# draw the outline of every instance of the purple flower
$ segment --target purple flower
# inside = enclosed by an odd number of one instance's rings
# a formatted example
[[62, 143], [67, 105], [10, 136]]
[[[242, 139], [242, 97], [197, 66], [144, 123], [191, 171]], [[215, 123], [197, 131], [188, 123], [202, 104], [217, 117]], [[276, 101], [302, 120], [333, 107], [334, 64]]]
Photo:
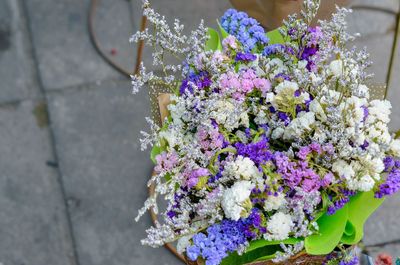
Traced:
[[209, 176], [209, 172], [208, 169], [202, 168], [198, 168], [200, 169], [193, 170], [190, 175], [187, 182], [187, 186], [190, 188], [191, 188], [197, 185], [198, 181], [200, 177]]
[[323, 187], [327, 187], [333, 182], [334, 178], [334, 176], [332, 172], [328, 172], [330, 173], [327, 173], [321, 181], [321, 186]]
[[237, 62], [240, 61], [248, 62], [253, 61], [257, 59], [257, 56], [251, 53], [244, 53], [238, 52], [235, 58], [236, 63]]
[[385, 166], [385, 172], [388, 172], [391, 168], [395, 167], [395, 161], [393, 157], [388, 157], [390, 156], [386, 157], [383, 161]]
[[349, 190], [345, 189], [341, 189], [340, 191], [341, 193], [339, 199], [335, 200], [333, 204], [334, 205], [329, 206], [327, 212], [328, 215], [332, 215], [336, 213], [336, 211], [340, 210], [342, 208], [350, 201], [350, 197], [355, 195], [356, 193], [356, 192]]
[[363, 118], [363, 122], [365, 122], [369, 115], [369, 111], [367, 106], [361, 106], [362, 109], [363, 107], [363, 114], [364, 114]]
[[358, 265], [359, 263], [359, 257], [358, 259], [357, 255], [353, 255], [355, 256], [349, 258], [349, 257], [344, 259], [339, 262], [339, 265]]
[[365, 140], [364, 143], [359, 147], [363, 150], [367, 150], [365, 149], [369, 146], [369, 142]]
[[284, 53], [286, 49], [286, 47], [282, 44], [271, 44], [273, 45], [269, 45], [264, 48], [263, 53], [264, 56], [269, 56], [280, 53]]
[[282, 112], [278, 112], [278, 118], [285, 123], [285, 127], [286, 126], [290, 123], [290, 119], [288, 115], [286, 113]]
[[273, 156], [269, 149], [268, 140], [267, 138], [263, 138], [263, 139], [256, 143], [251, 143], [247, 144], [241, 143], [239, 142], [235, 144], [235, 148], [237, 149], [237, 154], [246, 157], [250, 158], [257, 166], [271, 160]]
[[310, 147], [306, 146], [305, 147], [301, 147], [299, 151], [297, 153], [297, 157], [303, 160], [306, 160], [307, 156], [311, 153], [311, 151]]
[[208, 87], [212, 84], [212, 82], [210, 78], [209, 73], [205, 71], [202, 71], [198, 73], [190, 73], [188, 77], [182, 81], [182, 83], [179, 91], [182, 96], [186, 93], [192, 93], [194, 92], [194, 88], [193, 83], [198, 89], [202, 89]]
[[385, 168], [385, 172], [388, 173], [387, 177], [385, 181], [385, 182], [380, 185], [379, 186], [378, 190], [375, 194], [376, 199], [377, 198], [382, 198], [382, 197], [391, 195], [399, 191], [400, 189], [400, 162], [399, 160], [395, 160], [391, 157], [388, 157], [384, 159]]

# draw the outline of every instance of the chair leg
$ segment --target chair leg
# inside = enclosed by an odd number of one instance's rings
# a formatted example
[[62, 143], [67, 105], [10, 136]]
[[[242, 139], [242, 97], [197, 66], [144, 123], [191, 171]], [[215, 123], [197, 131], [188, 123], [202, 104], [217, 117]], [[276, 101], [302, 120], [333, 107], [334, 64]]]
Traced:
[[398, 12], [396, 16], [396, 23], [393, 41], [390, 59], [388, 69], [386, 80], [387, 88], [386, 86], [385, 95], [385, 100], [387, 97], [389, 88], [391, 80], [391, 77], [392, 73], [397, 50], [398, 40], [400, 32], [400, 0], [399, 2], [399, 8]]
[[[140, 40], [138, 43], [136, 58], [136, 61], [134, 73], [135, 75], [139, 74], [140, 70], [140, 65], [142, 61], [143, 52], [144, 44], [144, 40]], [[146, 16], [142, 16], [141, 23], [140, 31], [144, 31], [146, 27], [147, 21], [147, 20]]]

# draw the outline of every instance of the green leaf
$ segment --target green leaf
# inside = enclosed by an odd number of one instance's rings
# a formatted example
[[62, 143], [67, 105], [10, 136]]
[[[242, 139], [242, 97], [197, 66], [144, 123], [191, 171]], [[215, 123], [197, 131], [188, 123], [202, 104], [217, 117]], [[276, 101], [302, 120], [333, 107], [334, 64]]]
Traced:
[[206, 186], [209, 178], [208, 176], [202, 176], [198, 178], [198, 181], [195, 187], [198, 190], [200, 190]]
[[240, 256], [236, 253], [233, 253], [222, 261], [221, 265], [241, 265], [256, 261], [260, 261], [273, 259], [275, 256], [277, 251], [281, 251], [280, 243], [289, 244], [294, 244], [303, 240], [299, 238], [291, 238], [281, 241], [276, 241], [258, 240], [252, 241], [244, 254]]
[[347, 221], [345, 229], [343, 236], [352, 236], [355, 232], [355, 228], [353, 224], [351, 222]]
[[218, 19], [217, 21], [217, 25], [218, 23], [220, 34], [221, 32], [222, 40], [229, 36], [229, 32], [228, 34], [223, 27], [221, 25]]
[[280, 32], [279, 31], [280, 28], [278, 28], [274, 30], [267, 33], [267, 37], [269, 38], [269, 44], [284, 44], [285, 42], [285, 41], [282, 36]]
[[347, 221], [345, 232], [341, 240], [342, 243], [352, 245], [358, 243], [362, 239], [363, 235], [364, 224], [371, 214], [383, 203], [384, 199], [379, 199], [374, 197], [374, 191], [370, 191], [368, 192], [361, 192], [351, 198], [348, 204], [349, 213], [348, 216], [348, 223]]
[[263, 259], [263, 260], [267, 259], [271, 259], [274, 258], [277, 251], [281, 251], [281, 249], [279, 245], [270, 245], [272, 246], [268, 246], [256, 249], [250, 252], [247, 252], [242, 255], [239, 255], [235, 252], [231, 254], [226, 258], [222, 261], [220, 265], [241, 265], [250, 263], [259, 260]]
[[156, 164], [156, 160], [155, 157], [161, 153], [163, 152], [163, 150], [160, 146], [154, 145], [152, 149], [151, 150], [150, 157], [153, 163]]
[[332, 252], [339, 243], [345, 229], [348, 217], [348, 205], [346, 204], [343, 208], [337, 211], [334, 215], [330, 215], [324, 214], [317, 222], [319, 226], [319, 230], [318, 233], [310, 236], [305, 239], [305, 248], [308, 254], [315, 255], [326, 255]]
[[263, 239], [257, 240], [250, 242], [249, 247], [247, 247], [246, 252], [246, 253], [262, 247], [273, 245], [278, 245], [281, 243], [292, 245], [297, 243], [303, 240], [304, 239], [296, 238], [288, 238], [288, 239], [281, 241], [268, 241]]
[[209, 38], [206, 43], [205, 50], [207, 51], [211, 51], [222, 50], [222, 46], [220, 40], [218, 32], [214, 29], [210, 28], [208, 28], [208, 32]]
[[395, 137], [393, 138], [398, 139], [400, 138], [400, 130], [398, 130], [395, 134]]

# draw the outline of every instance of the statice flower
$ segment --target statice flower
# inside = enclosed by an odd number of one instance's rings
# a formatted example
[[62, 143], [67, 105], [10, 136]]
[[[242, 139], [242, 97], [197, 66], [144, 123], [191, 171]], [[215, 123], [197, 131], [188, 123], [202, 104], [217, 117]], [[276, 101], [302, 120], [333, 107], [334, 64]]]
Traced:
[[252, 208], [249, 209], [246, 204], [249, 204], [249, 198], [252, 190], [255, 186], [249, 181], [238, 181], [230, 188], [225, 191], [222, 200], [221, 205], [227, 218], [235, 221], [239, 220], [242, 216], [248, 216], [249, 212]]
[[189, 246], [186, 251], [187, 255], [190, 260], [195, 261], [201, 256], [206, 261], [206, 265], [218, 265], [230, 253], [238, 250], [240, 247], [245, 245], [246, 239], [244, 232], [244, 224], [240, 221], [233, 221], [225, 220], [218, 224], [214, 224], [207, 229], [207, 234], [199, 233], [193, 236], [193, 245]]
[[334, 201], [333, 204], [328, 207], [327, 212], [328, 215], [332, 215], [336, 213], [336, 211], [337, 211], [344, 207], [350, 200], [351, 196], [352, 196], [356, 195], [354, 191], [346, 190], [342, 190], [339, 198]]
[[277, 212], [268, 220], [267, 227], [268, 234], [267, 234], [263, 236], [267, 239], [278, 240], [284, 240], [288, 238], [292, 228], [294, 224], [290, 215], [282, 213], [283, 212]]
[[236, 61], [249, 62], [253, 61], [257, 59], [257, 56], [251, 53], [243, 53], [239, 52], [239, 54], [238, 52], [235, 58]]
[[260, 165], [269, 161], [273, 158], [273, 154], [272, 153], [269, 149], [268, 140], [267, 138], [263, 138], [263, 139], [255, 143], [244, 144], [244, 143], [239, 142], [235, 144], [235, 148], [237, 149], [238, 155], [242, 156], [247, 157], [255, 163], [256, 165]]
[[198, 73], [190, 73], [188, 77], [182, 81], [179, 92], [182, 95], [186, 93], [193, 93], [194, 89], [202, 89], [210, 86], [211, 85], [211, 81], [209, 75], [206, 71], [202, 71]]
[[339, 264], [340, 265], [358, 265], [359, 263], [359, 258], [355, 255], [353, 256], [347, 257], [340, 261]]
[[388, 174], [385, 181], [381, 184], [379, 186], [378, 190], [375, 194], [376, 198], [381, 198], [385, 196], [391, 195], [399, 191], [400, 189], [400, 160], [396, 160], [391, 157], [386, 157], [384, 163], [385, 161], [385, 172]]
[[246, 13], [238, 11], [234, 9], [228, 9], [225, 13], [221, 20], [221, 26], [231, 35], [235, 36], [242, 44], [246, 52], [251, 51], [258, 46], [266, 45], [269, 41], [268, 37], [266, 36], [263, 28], [258, 21], [254, 19], [249, 17]]
[[169, 153], [165, 152], [164, 152], [159, 155], [156, 156], [157, 166], [155, 167], [155, 171], [159, 173], [163, 171], [165, 171], [167, 172], [172, 170], [178, 163], [179, 158], [177, 154], [174, 152]]

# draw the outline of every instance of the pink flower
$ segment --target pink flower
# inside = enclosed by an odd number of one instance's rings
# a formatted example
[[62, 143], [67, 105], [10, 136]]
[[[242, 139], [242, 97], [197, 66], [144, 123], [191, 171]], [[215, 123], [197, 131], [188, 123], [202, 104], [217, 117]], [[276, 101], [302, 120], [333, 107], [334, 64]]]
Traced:
[[208, 169], [203, 168], [200, 168], [193, 170], [190, 175], [187, 181], [187, 185], [190, 189], [191, 188], [197, 185], [198, 181], [200, 177], [209, 176], [209, 172]]
[[256, 75], [254, 71], [255, 70], [249, 69], [245, 71], [244, 71], [242, 75], [242, 78], [245, 79], [250, 79], [252, 80], [258, 77]]
[[239, 79], [235, 76], [234, 76], [229, 80], [230, 88], [237, 89], [240, 87], [240, 83]]
[[261, 78], [257, 78], [253, 80], [254, 86], [259, 89], [264, 93], [268, 92], [271, 88], [271, 84], [269, 80]]
[[248, 93], [252, 91], [254, 87], [253, 81], [250, 79], [243, 79], [241, 82], [242, 91], [246, 93]]
[[393, 264], [393, 260], [391, 256], [389, 254], [385, 253], [380, 253], [382, 254], [379, 254], [375, 261], [375, 265], [391, 265]]
[[174, 152], [162, 152], [162, 153], [156, 156], [155, 159], [157, 163], [157, 164], [155, 167], [155, 172], [158, 173], [171, 171], [178, 163], [178, 155]]
[[224, 39], [222, 43], [224, 51], [227, 50], [232, 49], [236, 50], [238, 47], [237, 43], [237, 39], [234, 36], [230, 35]]

